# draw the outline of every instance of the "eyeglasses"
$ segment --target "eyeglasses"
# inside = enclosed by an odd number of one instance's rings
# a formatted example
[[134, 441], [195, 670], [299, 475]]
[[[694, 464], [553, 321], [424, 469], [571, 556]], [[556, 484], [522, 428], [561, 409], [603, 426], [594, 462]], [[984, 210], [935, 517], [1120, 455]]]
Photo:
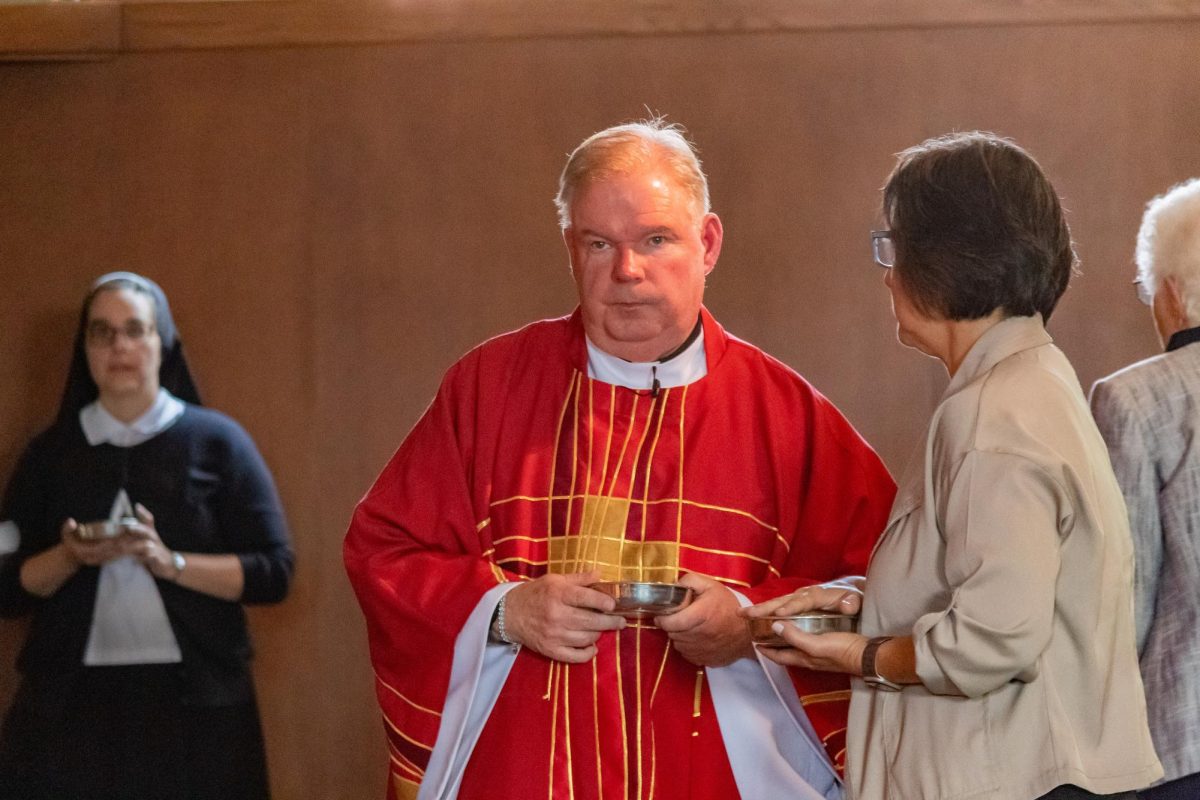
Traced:
[[871, 238], [874, 260], [877, 265], [889, 269], [895, 266], [896, 258], [896, 249], [892, 230], [877, 230], [871, 232]]
[[1135, 288], [1137, 296], [1139, 301], [1148, 306], [1152, 306], [1154, 296], [1148, 285], [1140, 278], [1136, 278], [1132, 282]]
[[146, 325], [139, 320], [131, 320], [122, 328], [115, 328], [101, 320], [95, 320], [88, 325], [85, 336], [88, 344], [94, 346], [112, 346], [116, 341], [118, 335], [123, 335], [133, 345], [139, 344], [149, 336], [155, 332], [155, 327]]

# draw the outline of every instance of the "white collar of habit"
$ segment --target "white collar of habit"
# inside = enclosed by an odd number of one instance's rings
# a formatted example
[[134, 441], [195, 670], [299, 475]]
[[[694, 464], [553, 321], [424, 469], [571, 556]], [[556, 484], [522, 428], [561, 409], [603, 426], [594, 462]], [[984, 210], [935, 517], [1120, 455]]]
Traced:
[[160, 388], [154, 402], [148, 410], [131, 423], [125, 424], [111, 415], [97, 399], [79, 412], [80, 423], [89, 445], [94, 446], [106, 443], [121, 447], [131, 447], [145, 442], [170, 426], [184, 412], [184, 404], [165, 389]]

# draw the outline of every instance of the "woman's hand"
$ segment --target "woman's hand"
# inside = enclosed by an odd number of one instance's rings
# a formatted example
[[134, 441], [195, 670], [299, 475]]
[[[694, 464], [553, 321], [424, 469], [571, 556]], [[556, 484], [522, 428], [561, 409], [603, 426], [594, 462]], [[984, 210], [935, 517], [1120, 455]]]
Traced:
[[153, 514], [145, 507], [139, 503], [135, 507], [135, 512], [138, 522], [128, 526], [126, 532], [120, 538], [124, 553], [133, 556], [154, 576], [161, 579], [175, 581], [180, 575], [175, 566], [172, 551], [164, 545], [155, 527]]
[[77, 566], [100, 566], [125, 554], [121, 537], [93, 539], [83, 539], [77, 534], [80, 526], [73, 518], [67, 518], [60, 529], [60, 538], [65, 556]]
[[60, 528], [60, 543], [26, 560], [21, 566], [19, 574], [20, 585], [30, 594], [43, 598], [50, 597], [83, 566], [97, 567], [124, 555], [123, 537], [89, 540], [81, 539], [78, 534], [79, 522], [69, 517]]
[[791, 593], [740, 610], [741, 615], [747, 618], [758, 618], [768, 616], [790, 616], [812, 611], [823, 611], [848, 615], [856, 615], [861, 607], [861, 591], [841, 583], [833, 585], [817, 585], [805, 587]]
[[[820, 634], [805, 633], [784, 621], [777, 621], [772, 628], [788, 643], [782, 647], [759, 646], [757, 651], [769, 659], [782, 665], [861, 676], [861, 661], [867, 638], [854, 633], [837, 632]], [[741, 615], [750, 619], [775, 616], [784, 617], [819, 611], [853, 616], [860, 612], [862, 598], [861, 577], [805, 587], [765, 602], [741, 609]]]
[[125, 552], [138, 559], [152, 575], [160, 579], [173, 582], [182, 587], [228, 601], [236, 601], [241, 597], [244, 586], [244, 575], [240, 559], [236, 554], [180, 553], [186, 566], [181, 570], [176, 567], [175, 553], [163, 543], [156, 529], [153, 514], [139, 502], [135, 507], [138, 524], [129, 526], [129, 530], [122, 538], [125, 542]]
[[785, 622], [776, 622], [776, 631], [787, 643], [788, 647], [758, 647], [759, 653], [778, 664], [821, 671], [844, 673], [855, 676], [861, 676], [862, 655], [868, 641], [867, 637], [855, 633], [837, 632], [818, 634], [805, 633]]

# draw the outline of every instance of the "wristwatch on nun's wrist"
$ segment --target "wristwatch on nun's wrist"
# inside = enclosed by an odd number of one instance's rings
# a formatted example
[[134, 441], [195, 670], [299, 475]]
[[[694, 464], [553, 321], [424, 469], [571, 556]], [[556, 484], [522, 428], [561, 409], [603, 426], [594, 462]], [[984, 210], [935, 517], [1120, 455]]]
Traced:
[[186, 560], [183, 554], [177, 551], [171, 551], [171, 560], [175, 573], [175, 574], [171, 580], [177, 582], [180, 578], [186, 567]]
[[901, 691], [902, 687], [898, 684], [885, 678], [880, 674], [876, 665], [876, 658], [879, 648], [885, 643], [891, 640], [892, 636], [879, 636], [869, 640], [862, 654], [862, 678], [867, 685], [877, 690], [892, 692]]

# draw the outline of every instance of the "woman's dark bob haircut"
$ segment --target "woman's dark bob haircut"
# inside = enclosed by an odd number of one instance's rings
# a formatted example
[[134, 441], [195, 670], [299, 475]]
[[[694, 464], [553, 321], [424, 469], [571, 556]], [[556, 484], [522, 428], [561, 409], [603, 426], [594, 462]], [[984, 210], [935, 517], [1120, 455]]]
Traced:
[[940, 136], [903, 151], [883, 190], [883, 212], [896, 247], [896, 274], [915, 309], [931, 317], [953, 320], [976, 320], [1001, 309], [1005, 316], [1030, 316], [1038, 312], [1047, 321], [1066, 287], [1077, 260], [1059, 198], [1037, 162], [1016, 143], [989, 133], [973, 132]]

